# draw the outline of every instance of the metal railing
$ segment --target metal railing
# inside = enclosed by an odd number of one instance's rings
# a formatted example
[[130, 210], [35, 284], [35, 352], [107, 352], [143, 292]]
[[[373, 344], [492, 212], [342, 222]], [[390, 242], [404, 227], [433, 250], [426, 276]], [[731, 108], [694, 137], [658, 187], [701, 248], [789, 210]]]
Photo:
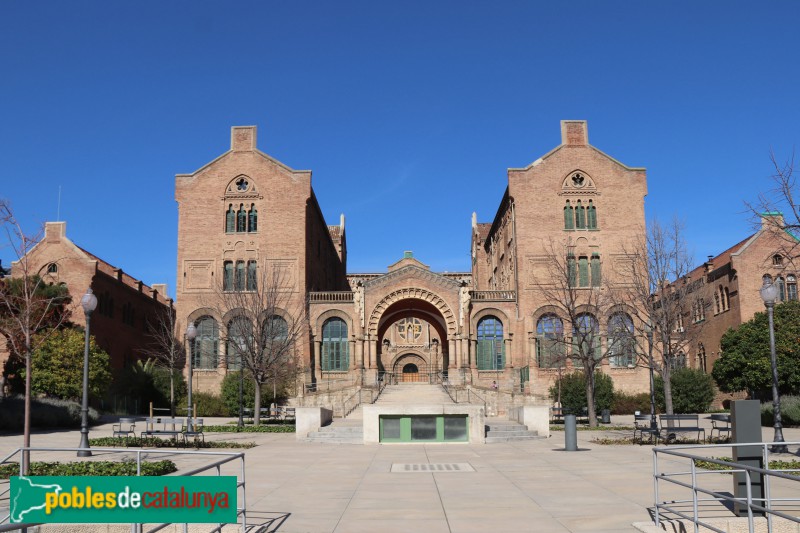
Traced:
[[358, 377], [343, 377], [345, 378], [327, 379], [321, 379], [313, 383], [305, 383], [306, 392], [310, 393], [325, 392], [333, 390], [335, 391], [343, 389], [351, 386], [355, 386], [358, 379]]
[[[203, 455], [221, 458], [203, 466], [186, 472], [177, 471], [176, 475], [192, 476], [209, 471], [216, 471], [216, 476], [222, 476], [221, 469], [222, 465], [239, 459], [241, 464], [237, 478], [237, 490], [240, 496], [237, 500], [237, 514], [242, 533], [247, 529], [246, 507], [245, 454], [241, 452], [215, 452], [171, 450], [98, 448], [94, 448], [90, 449], [94, 453], [125, 454], [136, 454], [136, 476], [141, 476], [141, 468], [143, 456], [158, 455], [189, 455], [194, 456]], [[19, 454], [20, 473], [27, 471], [27, 456], [36, 452], [69, 452], [74, 456], [81, 448], [20, 447], [0, 460], [0, 464], [13, 463], [12, 459]], [[38, 523], [14, 524], [10, 523], [11, 509], [9, 513], [0, 518], [0, 532], [15, 531], [39, 525]], [[9, 496], [10, 486], [10, 480], [0, 480], [0, 486], [7, 485], [0, 493], [0, 499]], [[144, 533], [140, 523], [131, 523], [131, 533]], [[156, 525], [152, 528], [145, 533], [153, 533], [171, 525], [166, 523]], [[219, 532], [226, 524], [219, 524], [211, 529], [209, 533]], [[188, 532], [188, 524], [183, 524], [183, 531]]]
[[[713, 510], [720, 511], [720, 505], [746, 507], [748, 529], [750, 533], [755, 531], [754, 515], [766, 515], [768, 531], [773, 531], [773, 520], [777, 517], [800, 524], [800, 498], [776, 497], [775, 491], [784, 487], [776, 487], [776, 480], [784, 480], [795, 483], [791, 489], [795, 495], [800, 488], [800, 476], [787, 474], [798, 470], [771, 469], [769, 449], [774, 443], [746, 443], [742, 444], [721, 444], [657, 447], [653, 449], [654, 507], [654, 519], [656, 526], [660, 526], [662, 520], [671, 520], [670, 515], [694, 523], [694, 531], [699, 532], [701, 527], [721, 533], [727, 532], [715, 526], [708, 516], [701, 517], [701, 505], [706, 513], [710, 503], [714, 501]], [[723, 460], [705, 455], [710, 450], [736, 447], [760, 447], [763, 468]], [[701, 481], [707, 481], [710, 477], [741, 472], [746, 490], [746, 497], [732, 496], [729, 490], [722, 491], [710, 489], [710, 481], [701, 485]], [[691, 490], [691, 498], [660, 501], [660, 482]], [[689, 461], [689, 468], [672, 472], [662, 472], [659, 463], [659, 455]], [[727, 468], [726, 470], [707, 470], [697, 466], [696, 461], [704, 461]], [[760, 483], [763, 488], [763, 497], [754, 494], [754, 487]], [[732, 488], [734, 481], [731, 476], [727, 487]], [[705, 452], [701, 456], [686, 450]], [[793, 515], [785, 511], [790, 509], [788, 504], [792, 504]], [[800, 443], [790, 441], [789, 446], [796, 446]], [[691, 504], [690, 514], [685, 508]]]
[[309, 292], [309, 303], [330, 303], [349, 302], [353, 302], [353, 291], [326, 291], [322, 292]]
[[[377, 398], [377, 396], [372, 389], [360, 389], [342, 402], [342, 418], [346, 418], [351, 413], [357, 409], [361, 404], [366, 402], [371, 404], [375, 402]], [[369, 398], [365, 400], [364, 395], [369, 394]]]
[[454, 403], [463, 403], [474, 404], [473, 399], [477, 400], [477, 403], [483, 404], [484, 410], [484, 414], [488, 413], [487, 408], [488, 403], [486, 399], [479, 394], [473, 391], [471, 387], [464, 389], [455, 388], [447, 379], [442, 376], [441, 385], [443, 389]]

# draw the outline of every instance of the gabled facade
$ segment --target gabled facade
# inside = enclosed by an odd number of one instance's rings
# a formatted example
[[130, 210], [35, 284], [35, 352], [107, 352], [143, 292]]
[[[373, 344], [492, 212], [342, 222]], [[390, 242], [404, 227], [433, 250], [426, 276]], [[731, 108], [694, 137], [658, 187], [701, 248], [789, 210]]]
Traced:
[[[80, 304], [81, 298], [90, 287], [98, 300], [98, 306], [91, 317], [91, 334], [96, 338], [98, 345], [110, 355], [112, 369], [119, 370], [129, 363], [145, 357], [150, 340], [147, 334], [160, 315], [174, 312], [172, 299], [167, 297], [167, 287], [163, 284], [155, 284], [151, 287], [73, 243], [67, 236], [65, 222], [48, 222], [45, 226], [44, 238], [31, 249], [25, 259], [28, 263], [28, 273], [40, 275], [46, 283], [66, 286], [72, 299], [71, 322], [85, 327], [85, 316]], [[20, 277], [23, 271], [19, 262], [13, 262], [11, 269], [11, 277]]]

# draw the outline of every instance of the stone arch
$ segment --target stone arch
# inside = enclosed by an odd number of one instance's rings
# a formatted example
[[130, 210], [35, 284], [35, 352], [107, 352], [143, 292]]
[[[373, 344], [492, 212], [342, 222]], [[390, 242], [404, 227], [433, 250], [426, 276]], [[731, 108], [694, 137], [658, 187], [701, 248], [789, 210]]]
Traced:
[[330, 309], [320, 314], [315, 321], [312, 330], [312, 335], [316, 337], [322, 334], [322, 326], [328, 319], [336, 317], [344, 320], [348, 328], [348, 335], [352, 336], [354, 332], [353, 325], [353, 321], [350, 315], [345, 311], [338, 309]]
[[393, 358], [388, 366], [394, 372], [401, 370], [403, 365], [410, 362], [411, 363], [417, 364], [418, 368], [423, 369], [425, 365], [429, 365], [430, 363], [427, 356], [419, 350], [407, 349]]
[[421, 300], [429, 303], [435, 307], [441, 314], [445, 321], [448, 338], [457, 334], [457, 321], [455, 315], [447, 304], [441, 297], [434, 293], [425, 289], [419, 288], [404, 288], [393, 291], [379, 301], [371, 313], [368, 322], [368, 330], [370, 334], [377, 336], [381, 318], [385, 311], [393, 304], [402, 300], [411, 299]]
[[511, 324], [507, 315], [501, 310], [495, 307], [488, 307], [480, 310], [474, 313], [471, 318], [471, 331], [476, 333], [478, 321], [487, 316], [493, 316], [499, 319], [503, 325], [504, 331], [511, 331]]

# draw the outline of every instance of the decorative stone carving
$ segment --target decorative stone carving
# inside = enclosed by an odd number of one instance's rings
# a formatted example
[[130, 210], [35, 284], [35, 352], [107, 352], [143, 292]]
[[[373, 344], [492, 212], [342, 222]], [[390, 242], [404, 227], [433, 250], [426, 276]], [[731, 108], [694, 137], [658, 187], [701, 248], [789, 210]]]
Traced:
[[359, 281], [354, 289], [353, 293], [354, 305], [359, 321], [361, 328], [363, 329], [365, 324], [364, 293], [364, 289], [363, 284]]
[[[393, 303], [407, 299], [416, 299], [426, 301], [438, 309], [444, 319], [447, 329], [448, 336], [454, 336], [457, 331], [457, 321], [453, 312], [444, 300], [436, 294], [421, 288], [403, 288], [392, 292], [383, 298], [375, 307], [371, 313], [368, 324], [369, 332], [374, 335], [377, 335], [379, 322], [381, 317], [384, 313]], [[446, 280], [449, 282], [457, 285], [455, 281]]]

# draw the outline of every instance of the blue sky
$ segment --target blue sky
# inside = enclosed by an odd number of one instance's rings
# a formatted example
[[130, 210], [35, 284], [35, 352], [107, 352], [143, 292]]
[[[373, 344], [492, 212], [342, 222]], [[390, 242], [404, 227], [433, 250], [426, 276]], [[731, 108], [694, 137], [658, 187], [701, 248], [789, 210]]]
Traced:
[[[146, 283], [167, 282], [174, 295], [177, 221], [173, 175], [193, 171], [228, 149], [231, 125], [258, 125], [260, 149], [295, 169], [312, 169], [314, 188], [329, 224], [346, 214], [350, 272], [381, 271], [409, 249], [436, 271], [469, 270], [470, 213], [477, 211], [479, 220], [491, 222], [506, 185], [506, 168], [525, 166], [559, 144], [561, 119], [588, 119], [590, 143], [624, 163], [648, 168], [647, 216], [668, 219], [675, 214], [685, 220], [689, 244], [699, 261], [741, 240], [753, 229], [743, 204], [769, 188], [769, 149], [785, 159], [800, 141], [799, 2], [668, 2], [602, 1], [439, 2], [47, 1], [0, 1], [0, 197], [8, 199], [27, 228], [57, 217], [58, 189], [62, 188], [60, 218], [68, 223], [69, 238]], [[13, 255], [3, 247], [0, 256], [7, 265]]]

